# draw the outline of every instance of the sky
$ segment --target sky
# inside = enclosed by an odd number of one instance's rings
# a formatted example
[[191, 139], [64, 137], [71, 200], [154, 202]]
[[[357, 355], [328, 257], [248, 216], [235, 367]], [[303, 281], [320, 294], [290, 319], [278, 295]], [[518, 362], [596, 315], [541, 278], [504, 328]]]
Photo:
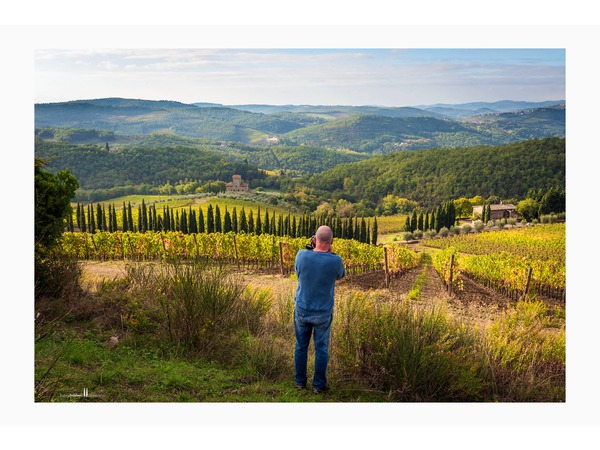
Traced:
[[208, 102], [228, 105], [243, 104], [276, 104], [415, 106], [442, 103], [491, 102], [505, 100], [541, 101], [565, 99], [565, 48], [526, 49], [518, 48], [495, 49], [359, 48], [307, 48], [283, 49], [221, 48], [211, 49], [177, 48], [169, 49], [129, 48], [100, 49], [95, 48], [51, 49], [37, 48], [35, 52], [35, 103], [42, 103], [110, 97], [136, 98], [154, 100], [173, 100], [185, 103]]

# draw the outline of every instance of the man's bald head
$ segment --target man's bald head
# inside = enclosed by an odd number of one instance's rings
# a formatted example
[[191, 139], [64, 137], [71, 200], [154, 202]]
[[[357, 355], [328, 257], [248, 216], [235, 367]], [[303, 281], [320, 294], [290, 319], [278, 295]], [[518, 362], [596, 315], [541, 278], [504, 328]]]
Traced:
[[320, 242], [324, 244], [331, 244], [333, 241], [333, 233], [330, 227], [325, 225], [318, 227], [316, 234], [316, 238], [317, 242]]

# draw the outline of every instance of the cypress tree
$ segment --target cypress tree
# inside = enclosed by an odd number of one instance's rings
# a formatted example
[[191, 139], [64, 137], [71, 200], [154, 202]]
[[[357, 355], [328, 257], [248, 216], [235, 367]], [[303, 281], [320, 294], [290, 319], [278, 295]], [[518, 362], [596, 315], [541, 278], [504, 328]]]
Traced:
[[429, 211], [427, 211], [424, 216], [424, 220], [423, 231], [427, 231], [430, 229], [429, 222]]
[[108, 224], [106, 212], [106, 209], [103, 205], [102, 210], [102, 223], [103, 223], [102, 227], [103, 231], [108, 231]]
[[417, 217], [416, 210], [413, 210], [411, 217], [410, 226], [410, 231], [413, 232], [417, 229]]
[[222, 232], [222, 222], [221, 218], [220, 209], [218, 205], [216, 205], [215, 210], [215, 231], [219, 233]]
[[418, 216], [417, 223], [417, 229], [421, 230], [422, 232], [424, 229], [424, 215], [423, 211], [421, 211]]
[[123, 232], [127, 232], [129, 228], [128, 223], [127, 213], [127, 209], [125, 203], [126, 202], [123, 202], [122, 215], [122, 224], [123, 222], [122, 228]]
[[240, 217], [239, 232], [243, 232], [248, 233], [248, 225], [247, 221], [244, 207], [243, 206], [240, 213]]
[[440, 204], [436, 209], [435, 220], [435, 228], [436, 232], [440, 232], [438, 231], [443, 227], [442, 223], [443, 225], [442, 209]]
[[199, 211], [198, 220], [198, 232], [201, 233], [205, 233], [205, 221], [203, 211], [200, 207]]
[[143, 232], [143, 221], [142, 214], [141, 205], [138, 205], [137, 210], [138, 210], [137, 225], [137, 229], [139, 233]]
[[104, 215], [102, 206], [99, 202], [96, 206], [97, 227], [98, 231], [104, 231]]
[[260, 213], [260, 206], [259, 206], [256, 220], [255, 231], [256, 235], [261, 235], [262, 233], [262, 223]]
[[112, 233], [114, 231], [113, 228], [113, 213], [111, 204], [109, 204], [108, 207], [108, 231]]
[[93, 235], [94, 234], [96, 230], [96, 224], [94, 216], [93, 207], [93, 205], [88, 205], [88, 222], [90, 225], [90, 231]]
[[150, 205], [148, 208], [148, 230], [153, 231], [154, 229], [154, 224], [153, 209], [153, 205]]
[[191, 208], [191, 206], [190, 205], [189, 223], [190, 221], [189, 229], [190, 233], [198, 233], [198, 229], [196, 211]]
[[254, 233], [255, 229], [255, 225], [252, 208], [249, 212], [248, 217], [248, 233]]
[[67, 220], [67, 229], [69, 232], [73, 232], [74, 230], [73, 220], [73, 216], [72, 211], [69, 215], [68, 213], [66, 220]]
[[284, 227], [283, 236], [290, 236], [290, 218], [289, 214], [285, 216], [284, 221]]
[[118, 231], [117, 214], [116, 209], [114, 203], [112, 205], [112, 227], [114, 232], [116, 232]]
[[232, 212], [231, 222], [232, 220], [232, 231], [236, 233], [238, 232], [239, 228], [238, 224], [237, 209], [235, 205]]
[[209, 204], [207, 211], [207, 233], [212, 233], [215, 231], [214, 214], [213, 208], [212, 204]]
[[81, 219], [80, 217], [81, 222], [81, 226], [80, 228], [82, 232], [86, 232], [87, 230], [86, 220], [85, 213], [85, 209], [83, 205], [82, 204], [81, 211]]
[[142, 217], [140, 224], [141, 224], [140, 231], [142, 232], [146, 232], [148, 228], [148, 222], [147, 207], [145, 203], [144, 199], [142, 199], [141, 207], [141, 211]]
[[377, 244], [378, 232], [377, 218], [375, 216], [373, 225], [371, 242], [374, 246], [375, 245]]
[[404, 231], [409, 232], [411, 231], [411, 223], [410, 218], [411, 217], [407, 216], [406, 217], [404, 228]]
[[163, 217], [164, 215], [163, 223], [163, 227], [165, 231], [171, 231], [170, 222], [170, 214], [169, 207], [168, 205], [162, 209], [164, 209]]
[[360, 242], [365, 243], [367, 243], [367, 228], [365, 220], [363, 216], [361, 220], [360, 233]]
[[277, 234], [279, 236], [283, 236], [284, 230], [284, 223], [283, 214], [280, 214], [279, 217], [278, 221]]
[[81, 209], [79, 201], [77, 204], [76, 213], [76, 221], [78, 229], [81, 230]]
[[186, 211], [187, 210], [183, 209], [180, 218], [180, 223], [179, 228], [184, 234], [188, 234], [188, 221]]
[[177, 209], [175, 212], [175, 215], [174, 215], [172, 210], [171, 209], [169, 220], [170, 223], [169, 224], [170, 231], [178, 231], [177, 226], [176, 218], [178, 215]]
[[371, 243], [371, 234], [370, 225], [371, 227], [370, 220], [367, 225], [366, 236], [366, 243], [369, 244]]
[[158, 227], [157, 218], [156, 206], [154, 204], [153, 208], [153, 212], [152, 210], [154, 228], [155, 231], [159, 231]]
[[132, 203], [128, 202], [128, 223], [129, 231], [135, 231], [134, 223], [132, 213], [132, 209], [131, 204]]
[[226, 206], [223, 227], [223, 232], [226, 233], [232, 231], [232, 230], [231, 216]]
[[270, 222], [268, 210], [267, 208], [265, 215], [265, 220], [263, 229], [265, 234], [272, 234], [271, 230], [270, 229]]

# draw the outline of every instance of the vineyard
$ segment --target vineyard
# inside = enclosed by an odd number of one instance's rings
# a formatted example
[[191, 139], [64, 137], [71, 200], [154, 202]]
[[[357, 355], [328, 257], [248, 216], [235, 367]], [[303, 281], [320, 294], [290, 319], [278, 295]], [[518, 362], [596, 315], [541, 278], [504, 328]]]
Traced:
[[[60, 242], [60, 250], [65, 257], [81, 260], [116, 260], [149, 261], [190, 260], [202, 259], [252, 268], [280, 268], [282, 274], [292, 273], [296, 253], [307, 245], [307, 238], [294, 238], [263, 234], [259, 235], [242, 233], [202, 233], [186, 234], [179, 232], [119, 232], [75, 233], [64, 233]], [[352, 239], [335, 239], [332, 248], [333, 252], [341, 256], [349, 274], [388, 269], [385, 271], [391, 275], [397, 275], [418, 266], [421, 260], [421, 255], [404, 247], [398, 246], [384, 247], [365, 244]]]
[[[59, 240], [57, 260], [82, 268], [85, 291], [73, 289], [75, 297], [66, 301], [63, 311], [71, 314], [64, 326], [74, 333], [85, 330], [72, 346], [88, 346], [57, 357], [63, 338], [48, 331], [55, 323], [51, 316], [39, 323], [40, 336], [49, 336], [36, 345], [36, 399], [50, 402], [54, 392], [64, 395], [84, 384], [107, 401], [256, 401], [255, 389], [268, 392], [257, 398], [266, 401], [320, 401], [294, 389], [290, 379], [294, 338], [293, 330], [294, 256], [309, 243], [307, 238], [238, 232], [195, 233], [148, 231], [64, 232]], [[564, 225], [541, 225], [529, 228], [469, 234], [430, 240], [413, 245], [376, 245], [335, 237], [332, 250], [342, 258], [349, 276], [340, 281], [336, 293], [336, 327], [332, 330], [331, 377], [335, 390], [330, 401], [565, 401], [565, 334], [564, 305], [539, 295], [541, 282], [554, 289], [562, 289], [564, 303]], [[205, 360], [218, 361], [234, 379], [225, 387], [216, 380], [213, 369], [208, 373], [193, 365]], [[175, 361], [183, 365], [178, 374], [156, 372], [172, 365]], [[137, 355], [134, 361], [120, 363], [123, 354]], [[143, 375], [134, 371], [148, 363]]]
[[[417, 252], [400, 245], [375, 246], [352, 239], [335, 239], [332, 250], [342, 257], [349, 275], [385, 270], [387, 286], [391, 276], [396, 277], [421, 265], [424, 253], [432, 253], [432, 265], [449, 291], [462, 289], [463, 276], [490, 288], [515, 301], [532, 294], [539, 294], [565, 302], [566, 288], [565, 224], [554, 224], [499, 232], [477, 233], [423, 241], [425, 252]], [[79, 260], [182, 261], [204, 260], [234, 265], [251, 269], [276, 269], [286, 275], [293, 273], [295, 254], [307, 244], [307, 238], [248, 233], [184, 233], [180, 231], [112, 232], [99, 231], [95, 233], [67, 232], [61, 237], [60, 250], [64, 256]]]
[[[491, 287], [514, 300], [525, 297], [529, 293], [538, 293], [564, 302], [566, 293], [566, 240], [564, 223], [505, 231], [453, 236], [445, 239], [434, 239], [423, 241], [426, 246], [442, 249], [433, 258], [435, 267], [444, 283], [459, 288], [456, 283], [459, 273], [486, 286]], [[451, 281], [450, 271], [451, 267], [453, 272]]]

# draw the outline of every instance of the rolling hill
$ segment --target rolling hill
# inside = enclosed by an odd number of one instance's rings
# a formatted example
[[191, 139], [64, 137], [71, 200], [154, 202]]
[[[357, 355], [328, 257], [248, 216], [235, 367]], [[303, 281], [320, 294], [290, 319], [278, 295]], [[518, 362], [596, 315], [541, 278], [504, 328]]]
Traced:
[[454, 120], [431, 110], [408, 107], [390, 108], [371, 106], [301, 106], [243, 105], [228, 107], [205, 103], [187, 104], [170, 101], [155, 101], [112, 98], [35, 105], [35, 128], [68, 128], [104, 130], [125, 136], [148, 135], [154, 133], [167, 133], [187, 137], [258, 145], [281, 142], [290, 145], [303, 145], [340, 148], [369, 153], [380, 154], [405, 149], [410, 150], [439, 147], [463, 147], [477, 145], [499, 145], [521, 140], [565, 135], [564, 105], [507, 112], [503, 111], [512, 107], [530, 105], [530, 103], [507, 102], [488, 105], [482, 103], [460, 106], [463, 111], [470, 110], [475, 114], [484, 110], [493, 113]]

